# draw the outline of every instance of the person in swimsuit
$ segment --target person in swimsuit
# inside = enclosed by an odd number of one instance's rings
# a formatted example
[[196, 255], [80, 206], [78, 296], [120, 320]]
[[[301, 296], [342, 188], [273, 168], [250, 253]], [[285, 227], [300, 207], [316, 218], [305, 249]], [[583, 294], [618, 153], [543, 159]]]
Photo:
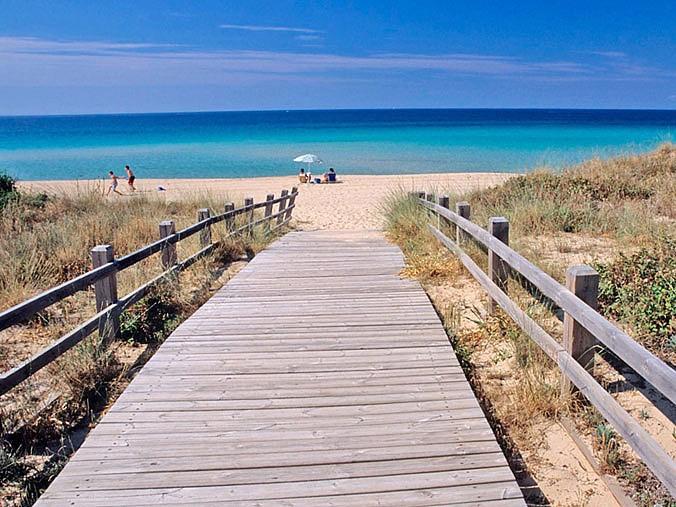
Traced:
[[109, 195], [111, 191], [118, 194], [119, 195], [125, 195], [123, 194], [117, 190], [118, 182], [119, 178], [115, 175], [113, 171], [109, 171], [109, 176], [111, 180], [111, 183], [107, 191], [106, 196], [108, 196]]
[[132, 191], [136, 191], [136, 189], [134, 185], [135, 177], [135, 176], [129, 165], [125, 165], [125, 171], [127, 175], [127, 179], [128, 185]]

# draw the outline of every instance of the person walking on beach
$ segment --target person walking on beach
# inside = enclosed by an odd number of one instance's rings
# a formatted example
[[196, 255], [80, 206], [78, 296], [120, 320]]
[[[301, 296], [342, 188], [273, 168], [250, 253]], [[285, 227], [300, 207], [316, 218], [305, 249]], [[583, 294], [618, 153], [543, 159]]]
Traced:
[[131, 190], [131, 191], [135, 192], [136, 190], [135, 185], [134, 187], [135, 176], [134, 172], [131, 169], [129, 165], [125, 165], [125, 173], [126, 171], [128, 185]]
[[125, 195], [123, 194], [117, 190], [117, 185], [118, 187], [119, 180], [118, 176], [115, 175], [113, 171], [109, 171], [109, 176], [111, 180], [111, 183], [107, 190], [106, 195], [107, 196], [109, 195], [111, 191], [118, 194], [119, 195]]

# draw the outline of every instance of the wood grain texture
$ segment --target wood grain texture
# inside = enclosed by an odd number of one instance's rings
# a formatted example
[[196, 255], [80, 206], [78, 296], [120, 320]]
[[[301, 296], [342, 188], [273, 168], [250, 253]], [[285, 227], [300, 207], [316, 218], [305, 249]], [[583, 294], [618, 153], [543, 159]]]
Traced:
[[401, 252], [376, 232], [290, 232], [259, 255], [168, 338], [98, 424], [36, 505], [356, 505], [524, 505], [520, 490], [454, 354], [435, 311], [418, 283], [399, 277], [404, 262]]

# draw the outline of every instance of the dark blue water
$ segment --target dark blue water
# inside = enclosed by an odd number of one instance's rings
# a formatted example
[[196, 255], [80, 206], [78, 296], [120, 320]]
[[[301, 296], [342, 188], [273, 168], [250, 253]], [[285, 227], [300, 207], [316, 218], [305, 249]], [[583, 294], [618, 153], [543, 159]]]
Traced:
[[132, 165], [140, 177], [166, 178], [243, 177], [287, 174], [296, 170], [292, 158], [305, 153], [315, 153], [340, 172], [382, 174], [393, 173], [488, 171], [526, 171], [542, 165], [560, 167], [593, 156], [607, 157], [618, 154], [649, 150], [663, 142], [672, 141], [676, 126], [676, 111], [604, 110], [483, 110], [364, 110], [232, 112], [32, 117], [0, 117], [0, 169], [24, 180], [49, 179], [84, 179], [104, 177], [108, 170], [120, 171], [125, 164]]

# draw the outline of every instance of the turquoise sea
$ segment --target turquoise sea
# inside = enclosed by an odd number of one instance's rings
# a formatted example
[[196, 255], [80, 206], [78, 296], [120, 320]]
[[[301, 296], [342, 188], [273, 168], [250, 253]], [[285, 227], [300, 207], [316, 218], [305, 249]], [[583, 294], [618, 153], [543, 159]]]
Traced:
[[0, 117], [0, 169], [22, 180], [104, 178], [109, 169], [121, 173], [124, 164], [131, 164], [139, 178], [180, 178], [245, 177], [289, 174], [298, 170], [292, 159], [300, 154], [315, 153], [340, 173], [384, 174], [428, 172], [503, 171], [525, 171], [544, 165], [559, 167], [593, 156], [609, 157], [616, 154], [650, 150], [662, 142], [673, 141], [676, 130], [676, 111], [606, 110], [556, 110], [452, 109], [448, 110], [360, 110], [225, 112], [35, 117]]

